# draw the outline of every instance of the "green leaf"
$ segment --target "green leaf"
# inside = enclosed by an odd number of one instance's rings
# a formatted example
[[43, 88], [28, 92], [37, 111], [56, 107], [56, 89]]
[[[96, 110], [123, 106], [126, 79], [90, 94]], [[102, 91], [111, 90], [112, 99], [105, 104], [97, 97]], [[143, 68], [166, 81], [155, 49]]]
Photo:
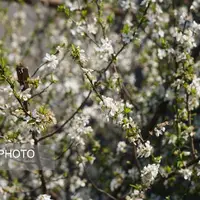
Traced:
[[122, 33], [128, 34], [130, 31], [130, 26], [127, 24], [125, 24], [122, 30]]
[[127, 114], [131, 112], [131, 109], [127, 107], [124, 108], [124, 113]]
[[107, 22], [110, 24], [112, 24], [114, 20], [114, 18], [113, 14], [110, 14], [107, 18]]
[[70, 16], [70, 9], [64, 5], [60, 5], [57, 7], [57, 11], [60, 12], [64, 12], [67, 17], [69, 18]]
[[78, 47], [76, 47], [73, 43], [71, 46], [71, 54], [74, 59], [74, 60], [78, 60], [80, 57], [80, 51]]
[[81, 14], [84, 19], [87, 15], [88, 13], [88, 12], [85, 8], [84, 10], [81, 11]]

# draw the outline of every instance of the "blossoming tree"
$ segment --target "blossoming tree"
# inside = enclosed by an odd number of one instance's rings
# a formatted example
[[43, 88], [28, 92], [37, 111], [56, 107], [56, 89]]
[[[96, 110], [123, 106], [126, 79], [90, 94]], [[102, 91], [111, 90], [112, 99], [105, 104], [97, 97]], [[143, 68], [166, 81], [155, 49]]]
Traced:
[[16, 0], [16, 1], [0, 1], [0, 39], [0, 144], [31, 144], [37, 149], [43, 145], [54, 152], [55, 169], [51, 170], [42, 168], [39, 161], [38, 170], [14, 170], [9, 168], [0, 170], [0, 199], [21, 200], [35, 199], [40, 200], [62, 200], [110, 199], [119, 200], [152, 199], [198, 199], [200, 195], [199, 181], [200, 173], [199, 141], [200, 135], [199, 113], [200, 89], [199, 51], [200, 47], [200, 19], [199, 15], [200, 5], [199, 0], [164, 0], [90, 0], [36, 1]]

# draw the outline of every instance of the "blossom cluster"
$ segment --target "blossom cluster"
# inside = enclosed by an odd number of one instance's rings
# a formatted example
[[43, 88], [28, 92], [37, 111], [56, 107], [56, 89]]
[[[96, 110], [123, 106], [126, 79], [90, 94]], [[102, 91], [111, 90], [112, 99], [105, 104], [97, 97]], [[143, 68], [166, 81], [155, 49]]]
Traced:
[[16, 172], [12, 171], [0, 170], [0, 199], [18, 199], [22, 200], [33, 199], [39, 200], [66, 199], [72, 200], [113, 199], [191, 199], [195, 196], [199, 197], [199, 178], [200, 174], [199, 151], [200, 125], [199, 121], [200, 93], [200, 43], [200, 18], [198, 13], [200, 8], [200, 1], [141, 0], [77, 1], [70, 0], [56, 1], [51, 0], [45, 1], [41, 0], [33, 1], [8, 1], [0, 2], [0, 112], [0, 144], [28, 144], [37, 146], [48, 145], [49, 152], [54, 151], [55, 171], [43, 169], [38, 155], [36, 165], [42, 170]]

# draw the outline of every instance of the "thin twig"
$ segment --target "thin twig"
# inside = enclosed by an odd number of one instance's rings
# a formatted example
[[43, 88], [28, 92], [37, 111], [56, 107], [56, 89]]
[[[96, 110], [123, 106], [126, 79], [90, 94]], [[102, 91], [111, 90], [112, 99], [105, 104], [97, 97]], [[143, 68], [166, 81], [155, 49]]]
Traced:
[[50, 83], [49, 85], [39, 92], [35, 94], [32, 95], [29, 99], [29, 100], [34, 98], [35, 97], [40, 95], [46, 91], [53, 83]]
[[67, 123], [71, 121], [74, 117], [85, 105], [90, 96], [92, 91], [90, 90], [87, 96], [81, 104], [71, 116], [60, 126], [54, 131], [53, 132], [42, 137], [37, 140], [38, 142], [50, 137], [54, 135], [63, 129]]
[[34, 141], [35, 146], [34, 146], [37, 164], [39, 168], [38, 172], [39, 172], [40, 179], [42, 186], [42, 191], [45, 195], [47, 192], [46, 183], [42, 168], [42, 166], [39, 154], [38, 147], [38, 140], [36, 138], [36, 133], [34, 132], [32, 132], [32, 137]]

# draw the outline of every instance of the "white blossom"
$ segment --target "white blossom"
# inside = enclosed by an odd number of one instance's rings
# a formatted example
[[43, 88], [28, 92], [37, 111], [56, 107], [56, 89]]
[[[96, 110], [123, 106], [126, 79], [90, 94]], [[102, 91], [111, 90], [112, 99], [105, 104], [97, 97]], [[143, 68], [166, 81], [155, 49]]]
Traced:
[[130, 31], [127, 33], [122, 33], [122, 41], [126, 44], [130, 43], [132, 41], [133, 37], [133, 33], [134, 32]]
[[103, 102], [100, 102], [100, 104], [103, 108], [104, 107], [108, 109], [108, 115], [112, 117], [114, 117], [117, 113], [123, 109], [123, 104], [121, 104], [121, 105], [115, 102], [114, 99], [113, 99], [109, 97], [102, 96], [103, 100]]
[[70, 191], [74, 193], [77, 189], [81, 187], [85, 187], [86, 183], [86, 180], [83, 179], [83, 180], [79, 177], [75, 175], [71, 177], [70, 182]]
[[162, 3], [164, 1], [162, 0], [143, 0], [141, 3], [141, 5], [146, 5], [147, 6], [150, 1], [154, 3], [158, 2]]
[[46, 52], [45, 58], [44, 56], [43, 60], [47, 67], [54, 69], [56, 68], [59, 62], [56, 55], [51, 55], [47, 53]]
[[117, 151], [118, 155], [120, 152], [125, 153], [126, 152], [126, 148], [127, 144], [123, 141], [120, 141], [117, 146]]
[[192, 175], [192, 171], [189, 169], [183, 169], [179, 170], [179, 171], [183, 176], [185, 180], [190, 180]]
[[93, 130], [91, 126], [88, 126], [89, 122], [89, 117], [90, 116], [81, 114], [82, 115], [76, 115], [73, 120], [68, 130], [68, 137], [72, 140], [75, 145], [79, 146], [80, 149], [84, 149], [85, 145], [85, 138], [84, 140], [85, 135], [89, 134], [93, 132]]
[[114, 53], [114, 50], [112, 45], [112, 41], [107, 38], [103, 39], [101, 39], [101, 44], [100, 46], [95, 48], [96, 52], [98, 52], [100, 54], [100, 58], [104, 60], [104, 61], [108, 61], [109, 57]]
[[44, 194], [40, 195], [39, 195], [36, 200], [52, 200], [50, 195]]
[[134, 191], [130, 194], [126, 196], [126, 200], [141, 200], [145, 199], [145, 196], [143, 191], [140, 191], [136, 189], [134, 189]]
[[153, 147], [151, 146], [149, 141], [148, 141], [144, 144], [140, 142], [137, 148], [137, 156], [140, 157], [145, 157], [146, 158], [150, 156], [153, 150]]
[[158, 173], [159, 167], [161, 165], [157, 164], [148, 164], [148, 166], [146, 166], [142, 169], [141, 174], [141, 176], [143, 184], [148, 185], [146, 186], [150, 186], [154, 181]]
[[87, 27], [88, 32], [95, 35], [97, 33], [98, 29], [95, 23], [90, 23], [92, 24], [88, 24]]
[[23, 101], [27, 101], [30, 97], [31, 99], [31, 95], [30, 92], [31, 88], [29, 88], [19, 93], [20, 100], [21, 98]]
[[155, 128], [154, 131], [156, 136], [159, 137], [161, 134], [162, 136], [165, 131], [165, 127], [161, 127], [159, 128]]
[[137, 168], [135, 167], [134, 167], [130, 169], [129, 168], [128, 173], [131, 179], [135, 181], [136, 180], [137, 180], [139, 176], [139, 172]]
[[195, 89], [196, 90], [196, 94], [200, 97], [200, 78], [197, 78], [197, 76], [194, 76], [192, 83], [190, 85], [191, 89]]
[[200, 1], [198, 0], [194, 0], [192, 3], [191, 7], [189, 8], [194, 11], [198, 11], [198, 10], [200, 7]]
[[17, 20], [19, 20], [19, 21], [23, 26], [25, 24], [26, 20], [26, 13], [23, 11], [18, 11], [20, 12], [16, 12], [13, 17]]
[[158, 56], [161, 60], [162, 59], [165, 57], [166, 57], [167, 53], [166, 53], [165, 49], [158, 49]]
[[110, 182], [110, 187], [111, 191], [114, 191], [121, 186], [126, 175], [124, 171], [118, 168], [117, 170], [116, 168], [115, 174], [116, 172], [116, 177], [112, 179], [111, 184]]
[[128, 10], [129, 9], [131, 4], [130, 0], [119, 0], [119, 3], [123, 10]]
[[84, 67], [87, 63], [88, 61], [88, 60], [86, 56], [85, 52], [82, 48], [79, 52], [80, 54], [80, 61]]

